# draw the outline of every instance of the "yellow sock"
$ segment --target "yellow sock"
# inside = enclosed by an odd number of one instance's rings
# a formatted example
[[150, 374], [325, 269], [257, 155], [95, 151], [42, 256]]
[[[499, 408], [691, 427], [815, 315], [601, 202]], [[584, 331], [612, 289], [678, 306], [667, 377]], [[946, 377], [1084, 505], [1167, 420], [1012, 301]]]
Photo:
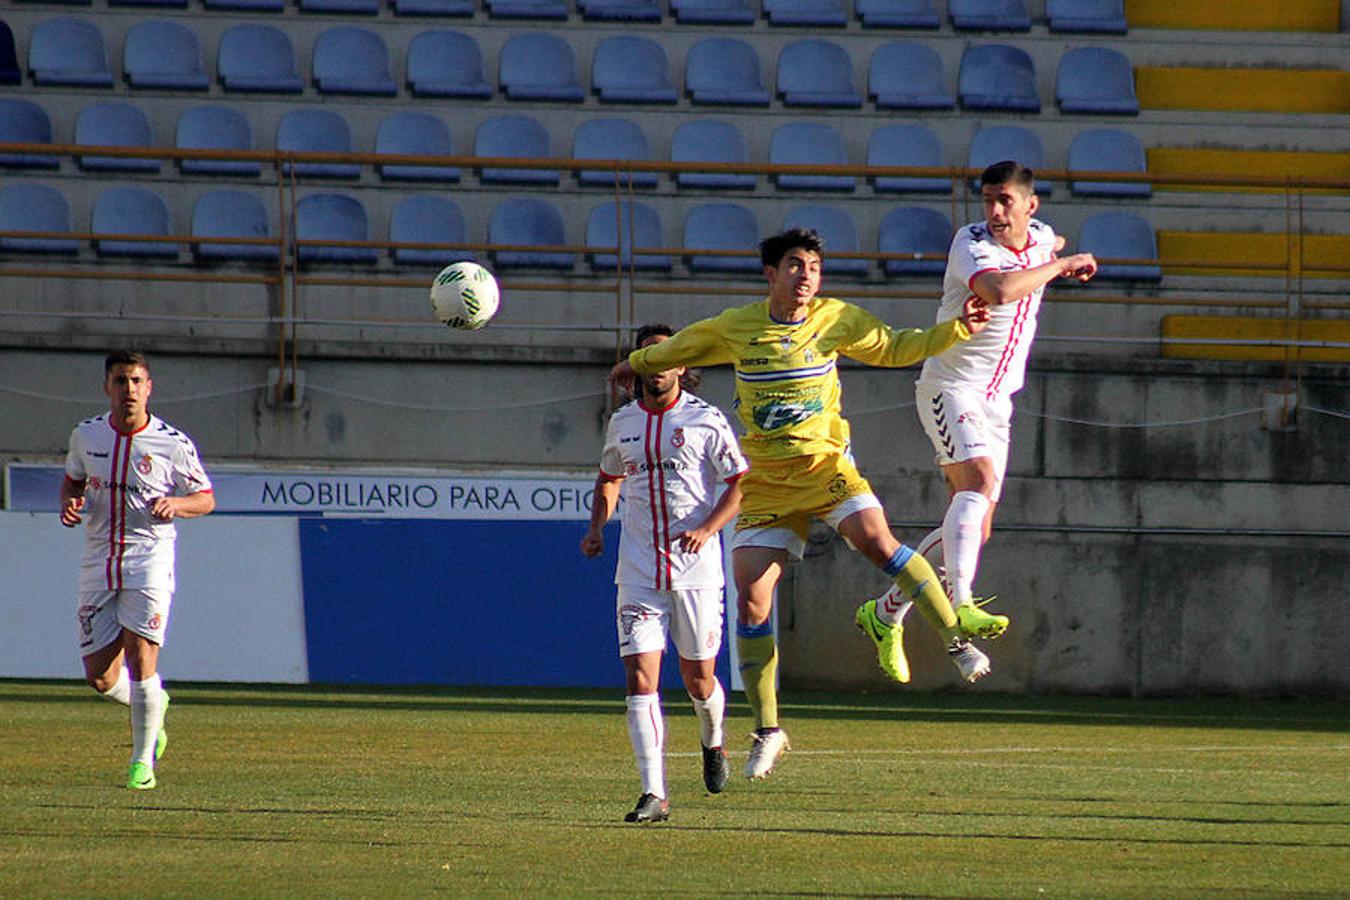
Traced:
[[939, 633], [945, 644], [960, 635], [956, 617], [935, 571], [923, 556], [902, 545], [892, 557], [885, 570], [904, 594], [912, 599], [923, 616]]
[[777, 649], [771, 623], [766, 622], [761, 625], [753, 626], [738, 624], [736, 636], [740, 670], [747, 699], [755, 718], [756, 728], [778, 728], [778, 707], [776, 689]]

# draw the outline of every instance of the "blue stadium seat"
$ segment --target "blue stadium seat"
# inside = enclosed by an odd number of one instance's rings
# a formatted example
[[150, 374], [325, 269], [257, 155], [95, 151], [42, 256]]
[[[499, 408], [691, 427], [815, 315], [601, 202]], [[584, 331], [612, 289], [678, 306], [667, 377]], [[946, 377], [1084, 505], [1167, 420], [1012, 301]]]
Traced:
[[755, 10], [750, 6], [749, 0], [670, 0], [671, 10], [679, 24], [705, 25], [710, 24], [737, 24], [752, 25], [757, 17]]
[[844, 27], [847, 23], [847, 17], [841, 0], [763, 0], [763, 8], [770, 25], [785, 26]]
[[686, 55], [685, 88], [694, 104], [768, 106], [772, 99], [769, 91], [764, 88], [759, 56], [751, 45], [741, 40], [729, 38], [706, 38], [691, 47]]
[[567, 19], [569, 12], [566, 0], [482, 0], [490, 17], [514, 19], [562, 20]]
[[[88, 105], [79, 112], [75, 124], [74, 143], [78, 145], [150, 148], [153, 144], [149, 121], [141, 110], [128, 104], [113, 102], [101, 102]], [[87, 156], [78, 156], [76, 160], [82, 169], [99, 171], [158, 172], [161, 166], [158, 159]]]
[[1128, 59], [1120, 51], [1105, 47], [1083, 47], [1066, 51], [1060, 59], [1056, 80], [1056, 100], [1062, 113], [1076, 113], [1137, 115], [1141, 108], [1135, 91], [1133, 69]]
[[1049, 30], [1053, 32], [1069, 32], [1123, 34], [1128, 32], [1123, 0], [1046, 0], [1046, 12]]
[[[490, 216], [488, 230], [488, 242], [497, 245], [535, 246], [566, 246], [565, 231], [561, 213], [552, 202], [534, 198], [514, 198], [501, 201], [494, 207]], [[497, 266], [505, 268], [540, 268], [560, 270], [572, 269], [576, 254], [566, 251], [532, 250], [493, 250], [492, 255]]]
[[[775, 165], [821, 165], [836, 166], [849, 164], [841, 134], [833, 127], [827, 124], [810, 122], [794, 122], [777, 127], [771, 135], [768, 161]], [[852, 191], [856, 186], [856, 180], [853, 176], [801, 174], [776, 174], [772, 177], [779, 189], [798, 190], [833, 190]]]
[[475, 99], [491, 99], [493, 89], [484, 79], [482, 54], [478, 44], [472, 37], [456, 31], [435, 30], [421, 32], [413, 37], [408, 46], [406, 66], [406, 82], [415, 97], [451, 97]]
[[[1123, 129], [1087, 129], [1075, 136], [1069, 147], [1067, 170], [1074, 171], [1145, 173], [1147, 169], [1146, 153], [1139, 138]], [[1074, 196], [1150, 197], [1152, 192], [1150, 183], [1144, 182], [1112, 182], [1071, 180], [1069, 187]]]
[[[46, 185], [14, 182], [0, 188], [0, 231], [71, 232], [69, 207], [65, 198], [60, 192]], [[24, 238], [0, 236], [0, 250], [29, 253], [76, 254], [79, 248], [77, 240], [60, 238]]]
[[1039, 112], [1040, 102], [1036, 87], [1034, 65], [1028, 53], [1020, 48], [997, 44], [969, 46], [961, 58], [958, 80], [958, 93], [962, 107], [971, 110], [985, 110]]
[[[715, 163], [744, 164], [750, 160], [744, 136], [735, 125], [718, 120], [696, 119], [682, 124], [673, 132], [671, 148], [671, 161], [675, 163]], [[702, 172], [681, 172], [676, 175], [677, 187], [699, 189], [714, 188], [754, 190], [758, 178], [753, 174]]]
[[[251, 193], [237, 190], [217, 190], [201, 196], [193, 206], [191, 233], [193, 237], [252, 239], [273, 238], [269, 217], [261, 201]], [[279, 249], [276, 245], [213, 243], [198, 243], [193, 245], [194, 256], [200, 261], [237, 261], [278, 260]]]
[[[941, 144], [935, 133], [922, 125], [898, 123], [877, 128], [869, 139], [867, 161], [868, 166], [909, 166], [944, 167]], [[875, 176], [872, 181], [876, 192], [915, 192], [951, 194], [952, 182], [949, 178], [936, 177]]]
[[374, 30], [352, 27], [336, 27], [318, 34], [313, 50], [312, 65], [314, 82], [321, 93], [355, 95], [396, 96], [397, 86], [391, 75], [389, 54], [382, 38]]
[[682, 246], [687, 250], [739, 251], [733, 256], [694, 254], [686, 257], [688, 267], [694, 271], [753, 273], [762, 273], [758, 250], [760, 238], [758, 224], [753, 213], [743, 205], [728, 203], [706, 203], [694, 207], [685, 215]]
[[[489, 118], [479, 124], [475, 137], [474, 155], [479, 157], [498, 158], [552, 158], [551, 143], [548, 132], [538, 120], [525, 115], [502, 115]], [[485, 183], [520, 183], [556, 185], [561, 181], [559, 171], [517, 168], [485, 167], [480, 171], [480, 180]]]
[[[950, 220], [942, 213], [923, 207], [897, 207], [886, 214], [880, 222], [878, 234], [878, 252], [899, 255], [903, 258], [885, 260], [882, 266], [886, 275], [941, 275], [946, 271], [947, 257], [953, 233]], [[917, 255], [937, 255], [932, 259], [919, 259]]]
[[[379, 123], [375, 143], [375, 153], [428, 156], [450, 156], [454, 154], [450, 130], [440, 118], [427, 113], [411, 111], [400, 111], [389, 114]], [[376, 168], [383, 179], [397, 180], [457, 182], [462, 174], [457, 166], [397, 164], [377, 164]]]
[[[1037, 134], [1020, 126], [995, 125], [982, 128], [973, 137], [969, 149], [967, 167], [981, 170], [994, 163], [1006, 160], [1014, 160], [1034, 170], [1045, 169], [1045, 156], [1043, 143]], [[1053, 188], [1052, 183], [1036, 178], [1036, 191], [1042, 195], [1049, 195]], [[972, 190], [979, 191], [978, 178], [972, 181]]]
[[377, 15], [379, 11], [379, 0], [297, 0], [297, 5], [301, 12], [310, 13], [333, 14]]
[[203, 0], [204, 7], [208, 9], [235, 11], [260, 12], [284, 12], [284, 0]]
[[847, 259], [834, 255], [842, 253], [855, 253], [861, 251], [857, 226], [852, 217], [846, 210], [837, 207], [818, 205], [807, 205], [794, 208], [786, 214], [783, 224], [784, 229], [803, 228], [815, 231], [824, 242], [824, 254], [827, 260], [825, 267], [828, 274], [837, 275], [865, 276], [868, 272], [870, 263], [865, 259]]
[[660, 215], [652, 208], [640, 202], [621, 202], [607, 201], [594, 207], [588, 215], [584, 242], [588, 248], [618, 248], [619, 253], [591, 252], [586, 253], [591, 268], [596, 271], [613, 271], [619, 263], [623, 268], [647, 271], [671, 271], [672, 259], [668, 254], [644, 254], [633, 250], [658, 249], [666, 247]]
[[405, 16], [454, 17], [472, 17], [475, 11], [473, 0], [392, 0], [391, 5], [396, 15]]
[[[50, 119], [45, 110], [36, 103], [23, 99], [0, 97], [0, 143], [52, 144], [52, 127]], [[57, 169], [60, 164], [57, 156], [13, 153], [0, 153], [0, 166], [7, 167]]]
[[595, 48], [592, 63], [592, 88], [603, 102], [676, 104], [678, 96], [670, 78], [668, 59], [660, 44], [650, 39], [623, 35], [604, 38]]
[[20, 84], [22, 80], [22, 72], [19, 65], [16, 46], [12, 29], [8, 24], [0, 19], [0, 84]]
[[1030, 31], [1031, 23], [1026, 0], [948, 0], [949, 17], [954, 28], [960, 30], [997, 31]]
[[510, 37], [501, 48], [499, 59], [499, 81], [503, 93], [511, 100], [540, 100], [554, 102], [581, 102], [584, 98], [584, 92], [579, 83], [575, 58], [572, 48], [566, 41], [551, 34], [539, 32], [521, 32]]
[[938, 29], [942, 25], [934, 0], [855, 0], [855, 10], [864, 28], [889, 28]]
[[[572, 158], [579, 159], [651, 161], [648, 142], [641, 128], [630, 120], [618, 118], [601, 118], [584, 121], [574, 132]], [[616, 172], [612, 169], [589, 169], [580, 171], [577, 177], [580, 184], [614, 188]], [[635, 187], [650, 188], [657, 187], [658, 174], [651, 171], [620, 171], [620, 184], [627, 188], [630, 182]]]
[[[351, 130], [346, 120], [339, 113], [320, 109], [295, 109], [285, 114], [277, 125], [275, 146], [278, 151], [299, 153], [322, 152], [353, 153]], [[359, 178], [360, 166], [355, 163], [317, 162], [299, 162], [294, 164], [294, 172], [301, 177]], [[290, 174], [292, 163], [284, 163], [283, 171]]]
[[63, 85], [81, 87], [112, 87], [114, 80], [108, 65], [106, 49], [102, 34], [97, 26], [83, 19], [72, 17], [59, 17], [41, 22], [33, 27], [29, 35], [28, 65], [32, 82], [41, 85]]
[[870, 56], [868, 82], [869, 94], [879, 109], [950, 109], [955, 107], [955, 99], [947, 88], [942, 60], [936, 51], [927, 45], [909, 41], [893, 41], [877, 47]]
[[661, 8], [657, 0], [577, 0], [578, 9], [586, 20], [599, 21], [659, 22], [662, 18]]
[[[366, 210], [359, 200], [347, 195], [335, 193], [318, 193], [304, 197], [296, 205], [296, 241], [313, 240], [350, 242], [354, 244], [370, 241], [370, 234]], [[373, 264], [379, 256], [375, 248], [358, 246], [297, 246], [297, 258], [302, 263]]]
[[777, 88], [785, 105], [848, 108], [860, 108], [864, 99], [854, 86], [852, 59], [840, 44], [818, 39], [805, 39], [788, 44], [779, 53], [777, 73]]
[[[161, 197], [152, 191], [141, 187], [129, 186], [107, 188], [95, 198], [90, 231], [97, 234], [116, 235], [169, 237], [173, 235], [167, 207]], [[109, 239], [97, 239], [92, 242], [98, 256], [125, 256], [155, 258], [177, 258], [179, 244], [169, 241], [136, 241]]]
[[278, 28], [264, 25], [245, 24], [231, 27], [220, 38], [217, 55], [217, 78], [226, 91], [278, 93], [301, 93], [304, 84], [297, 72], [295, 52], [289, 37]]
[[[401, 244], [422, 243], [452, 244], [468, 242], [465, 220], [460, 208], [453, 201], [439, 196], [417, 195], [401, 201], [392, 211], [389, 226], [389, 242]], [[396, 247], [390, 252], [396, 263], [442, 267], [456, 261], [477, 260], [474, 252], [468, 249]]]
[[1158, 260], [1156, 233], [1150, 223], [1139, 215], [1128, 212], [1105, 212], [1094, 215], [1083, 223], [1080, 229], [1076, 252], [1090, 252], [1099, 260], [1099, 269], [1095, 278], [1107, 280], [1130, 280], [1156, 282], [1162, 278], [1161, 265], [1112, 263], [1102, 264], [1103, 259], [1127, 259]]
[[124, 44], [123, 69], [127, 83], [134, 88], [193, 90], [208, 90], [209, 80], [203, 66], [201, 49], [196, 33], [173, 20], [140, 22], [128, 31]]
[[[175, 147], [181, 149], [226, 150], [254, 150], [251, 127], [242, 114], [228, 107], [216, 105], [204, 105], [185, 110], [178, 119], [175, 137]], [[261, 163], [252, 161], [181, 159], [177, 163], [184, 174], [212, 174], [242, 176], [258, 176], [261, 172]]]

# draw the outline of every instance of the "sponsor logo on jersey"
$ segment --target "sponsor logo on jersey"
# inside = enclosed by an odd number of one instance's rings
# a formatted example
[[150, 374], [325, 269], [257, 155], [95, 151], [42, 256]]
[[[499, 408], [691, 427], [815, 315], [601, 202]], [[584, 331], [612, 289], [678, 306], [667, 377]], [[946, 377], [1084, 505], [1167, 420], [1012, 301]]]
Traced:
[[827, 490], [832, 497], [838, 498], [842, 498], [845, 494], [847, 490], [847, 480], [843, 474], [837, 474], [833, 476], [828, 484]]
[[766, 357], [756, 357], [752, 358], [745, 358], [739, 361], [741, 366], [759, 366], [766, 365], [771, 361]]
[[625, 474], [630, 476], [637, 474], [639, 469], [638, 464], [634, 461], [627, 461], [625, 465]]
[[764, 431], [775, 430], [802, 422], [820, 413], [823, 409], [823, 404], [818, 398], [804, 402], [792, 403], [773, 401], [756, 407], [753, 411], [753, 418], [759, 428]]
[[754, 528], [766, 527], [775, 520], [776, 516], [767, 514], [762, 515], [742, 514], [737, 517], [735, 528], [739, 530]]

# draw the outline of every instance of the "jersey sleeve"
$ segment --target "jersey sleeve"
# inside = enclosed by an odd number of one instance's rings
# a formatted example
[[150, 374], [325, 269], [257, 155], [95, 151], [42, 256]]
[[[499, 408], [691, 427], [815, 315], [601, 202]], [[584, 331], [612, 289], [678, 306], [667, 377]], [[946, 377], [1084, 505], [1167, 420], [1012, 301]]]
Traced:
[[867, 311], [850, 305], [841, 317], [841, 324], [849, 330], [849, 340], [840, 346], [840, 354], [870, 365], [886, 367], [906, 367], [943, 352], [957, 343], [969, 339], [971, 333], [959, 319], [947, 320], [927, 329], [893, 329]]
[[631, 367], [640, 375], [648, 375], [682, 366], [706, 366], [735, 362], [734, 355], [723, 338], [726, 331], [720, 315], [690, 324], [666, 340], [633, 351], [628, 358]]
[[962, 230], [958, 233], [951, 246], [948, 259], [948, 275], [957, 279], [969, 289], [975, 277], [987, 271], [996, 271], [1001, 268], [995, 253], [995, 248], [985, 239], [986, 235], [982, 227], [977, 226]]
[[738, 439], [724, 415], [718, 410], [714, 410], [713, 423], [715, 438], [711, 452], [712, 462], [722, 481], [731, 481], [748, 471], [749, 465], [741, 451]]
[[602, 475], [609, 480], [617, 480], [623, 478], [625, 474], [625, 466], [618, 447], [616, 429], [614, 423], [618, 417], [617, 413], [610, 418], [606, 430], [599, 468]]
[[175, 495], [184, 496], [212, 490], [212, 484], [201, 462], [194, 444], [189, 440], [184, 439], [177, 444], [173, 458], [173, 480]]
[[73, 481], [77, 482], [86, 480], [87, 474], [84, 466], [83, 447], [83, 441], [80, 429], [76, 428], [72, 431], [68, 441], [68, 450], [64, 464], [65, 475]]

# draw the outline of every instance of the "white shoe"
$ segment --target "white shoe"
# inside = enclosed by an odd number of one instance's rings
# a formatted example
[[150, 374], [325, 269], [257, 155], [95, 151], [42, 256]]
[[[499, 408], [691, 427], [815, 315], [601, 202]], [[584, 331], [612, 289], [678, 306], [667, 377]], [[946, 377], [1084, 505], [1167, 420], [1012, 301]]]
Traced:
[[966, 681], [973, 683], [991, 672], [991, 664], [989, 658], [969, 641], [957, 638], [953, 640], [948, 649], [948, 653], [953, 663]]
[[751, 780], [762, 780], [773, 771], [777, 761], [791, 747], [786, 734], [780, 727], [770, 730], [756, 731], [751, 734], [752, 742], [745, 768], [745, 776]]

